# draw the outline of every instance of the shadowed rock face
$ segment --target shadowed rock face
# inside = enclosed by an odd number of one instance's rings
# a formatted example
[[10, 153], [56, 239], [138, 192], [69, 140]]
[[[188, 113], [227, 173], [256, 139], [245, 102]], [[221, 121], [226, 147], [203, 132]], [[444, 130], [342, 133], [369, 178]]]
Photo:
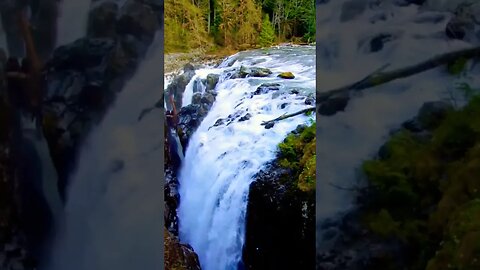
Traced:
[[122, 90], [124, 84], [130, 78], [152, 42], [159, 27], [158, 19], [160, 10], [154, 1], [142, 1], [128, 0], [122, 7], [112, 1], [106, 1], [95, 7], [90, 13], [87, 36], [72, 43], [57, 48], [45, 66], [45, 76], [47, 87], [43, 109], [43, 128], [55, 166], [59, 175], [59, 189], [63, 199], [68, 178], [75, 166], [77, 154], [81, 144], [94, 125], [100, 122], [106, 111], [115, 99], [117, 93]]
[[44, 243], [52, 226], [51, 214], [42, 193], [41, 186], [41, 168], [38, 156], [31, 144], [23, 139], [19, 129], [18, 116], [18, 110], [8, 98], [5, 79], [6, 63], [5, 53], [0, 49], [0, 222], [0, 269], [6, 269], [33, 270], [39, 257]]
[[165, 261], [165, 266], [164, 264], [166, 270], [174, 270], [178, 269], [187, 270], [201, 270], [200, 265], [198, 257], [193, 250], [191, 246], [185, 244], [181, 244], [176, 236], [173, 235], [165, 229], [164, 234], [164, 245], [165, 251], [164, 255]]
[[314, 269], [315, 263], [315, 194], [304, 193], [298, 190], [293, 182], [283, 180], [292, 178], [291, 172], [287, 169], [282, 168], [274, 162], [268, 166], [256, 176], [256, 180], [251, 184], [248, 198], [246, 230], [246, 241], [243, 250], [243, 261], [246, 269]]

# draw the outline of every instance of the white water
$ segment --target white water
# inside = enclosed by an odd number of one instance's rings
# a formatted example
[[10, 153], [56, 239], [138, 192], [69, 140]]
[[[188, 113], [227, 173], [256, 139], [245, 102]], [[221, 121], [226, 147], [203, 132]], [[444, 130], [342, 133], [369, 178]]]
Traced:
[[57, 179], [58, 181], [57, 173], [50, 154], [47, 142], [41, 131], [37, 130], [36, 124], [26, 117], [22, 116], [21, 118], [22, 124], [22, 133], [25, 140], [31, 142], [36, 151], [39, 156], [41, 171], [42, 172], [40, 178], [42, 182], [42, 187], [43, 195], [48, 204], [50, 210], [54, 219], [54, 222], [57, 222], [63, 210], [63, 205], [57, 189]]
[[102, 122], [92, 133], [83, 147], [79, 157], [78, 168], [71, 180], [63, 227], [54, 247], [51, 265], [46, 269], [57, 270], [102, 270], [163, 269], [162, 253], [163, 239], [162, 207], [163, 203], [162, 168], [162, 146], [163, 130], [161, 122], [162, 116], [160, 109], [149, 112], [139, 123], [138, 117], [142, 110], [152, 105], [152, 101], [158, 100], [161, 93], [162, 78], [156, 72], [162, 64], [162, 54], [161, 41], [157, 38], [134, 76], [127, 84]]
[[62, 0], [59, 4], [59, 17], [57, 21], [57, 47], [70, 43], [76, 40], [85, 36], [87, 29], [88, 16], [89, 14], [91, 0]]
[[[220, 74], [223, 70], [219, 68], [220, 69], [208, 68], [205, 68], [201, 69], [195, 70], [195, 74], [187, 85], [182, 99], [182, 107], [186, 106], [190, 104], [191, 104], [193, 93], [194, 95], [194, 83], [199, 79], [206, 78], [208, 74]], [[202, 92], [205, 90], [204, 88]]]
[[[358, 169], [362, 161], [373, 157], [381, 145], [386, 141], [391, 130], [399, 127], [401, 123], [413, 117], [424, 102], [448, 98], [447, 91], [454, 91], [454, 82], [459, 81], [445, 72], [445, 66], [424, 73], [365, 90], [363, 94], [352, 99], [344, 112], [339, 113], [332, 117], [322, 117], [317, 126], [317, 204], [317, 224], [349, 208], [352, 202], [353, 194], [333, 187], [330, 182], [343, 187], [350, 187], [357, 184]], [[341, 7], [345, 0], [340, 0], [318, 6], [320, 27], [317, 31], [320, 38], [316, 43], [319, 49], [317, 57], [318, 87], [324, 90], [345, 85], [357, 81], [386, 64], [391, 64], [386, 71], [417, 63], [438, 54], [474, 46], [466, 42], [447, 40], [444, 33], [445, 26], [452, 14], [429, 11], [423, 11], [415, 5], [404, 7], [395, 6], [387, 1], [378, 8], [367, 8], [365, 12], [354, 19], [343, 23], [339, 21]], [[373, 53], [366, 52], [371, 37], [380, 33], [390, 33], [398, 38], [387, 43], [381, 51]], [[436, 24], [432, 22], [414, 22], [423, 17], [440, 15], [445, 15], [445, 20]], [[384, 12], [388, 18], [371, 24], [372, 17]], [[478, 75], [476, 81], [472, 78], [460, 80], [479, 86]], [[471, 71], [472, 75], [480, 73], [478, 69]], [[317, 244], [323, 244], [320, 236]], [[361, 41], [367, 41], [362, 48]]]
[[[273, 99], [272, 92], [249, 98], [250, 93], [256, 90], [259, 85], [265, 82], [279, 82], [286, 87], [299, 87], [313, 94], [315, 85], [315, 51], [313, 46], [306, 48], [283, 48], [270, 50], [268, 55], [260, 51], [239, 53], [236, 57], [235, 67], [242, 65], [251, 66], [256, 62], [257, 66], [270, 68], [274, 73], [268, 78], [251, 78], [220, 81], [216, 88], [218, 95], [212, 108], [190, 140], [179, 178], [181, 202], [178, 211], [180, 223], [180, 237], [182, 241], [191, 244], [199, 257], [203, 270], [235, 270], [240, 261], [245, 232], [245, 214], [249, 187], [254, 175], [268, 162], [275, 158], [277, 146], [297, 125], [308, 122], [308, 117], [304, 116], [293, 117], [279, 122], [271, 129], [266, 129], [261, 125], [262, 121], [272, 119], [286, 113], [290, 113], [306, 107], [304, 103], [305, 97], [287, 93]], [[247, 111], [253, 116], [246, 122], [234, 122], [228, 126], [223, 125], [210, 128], [219, 118], [224, 118], [238, 111], [244, 111], [240, 116], [244, 116]], [[275, 78], [280, 71], [292, 71], [298, 78], [289, 81]], [[196, 76], [204, 77], [209, 73], [222, 73], [230, 68], [210, 69], [199, 70]], [[185, 96], [191, 96], [192, 87], [188, 87]], [[282, 103], [290, 103], [284, 110], [279, 107]]]

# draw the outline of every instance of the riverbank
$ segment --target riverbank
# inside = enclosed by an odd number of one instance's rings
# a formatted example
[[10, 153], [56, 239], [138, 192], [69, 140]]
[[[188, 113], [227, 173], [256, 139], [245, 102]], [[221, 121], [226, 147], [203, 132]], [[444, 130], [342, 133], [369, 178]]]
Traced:
[[[195, 49], [188, 52], [173, 52], [165, 53], [164, 58], [164, 73], [167, 74], [173, 73], [183, 68], [186, 64], [190, 63], [195, 64], [213, 64], [213, 65], [221, 63], [221, 61], [227, 57], [235, 54], [239, 52], [248, 50], [261, 49], [261, 47], [257, 46], [244, 46], [236, 49], [228, 48], [205, 48]], [[282, 46], [297, 46], [306, 45], [315, 46], [315, 43], [311, 43], [309, 44], [301, 42], [295, 41], [288, 42], [278, 43], [271, 47]]]

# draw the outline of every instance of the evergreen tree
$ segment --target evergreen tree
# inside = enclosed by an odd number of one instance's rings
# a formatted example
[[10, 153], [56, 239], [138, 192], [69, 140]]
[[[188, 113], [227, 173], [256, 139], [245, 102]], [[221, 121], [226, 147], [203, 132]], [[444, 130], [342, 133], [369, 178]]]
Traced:
[[270, 21], [268, 14], [266, 14], [263, 21], [262, 28], [259, 38], [259, 44], [263, 47], [271, 46], [275, 40], [275, 34], [274, 29]]

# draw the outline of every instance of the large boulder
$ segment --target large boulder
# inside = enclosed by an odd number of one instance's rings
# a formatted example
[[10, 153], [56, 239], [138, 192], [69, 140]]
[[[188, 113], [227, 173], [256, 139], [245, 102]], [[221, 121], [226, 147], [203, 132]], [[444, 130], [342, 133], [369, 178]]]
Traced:
[[102, 2], [91, 10], [89, 17], [87, 32], [88, 36], [95, 37], [114, 38], [116, 34], [116, 29], [117, 17], [119, 12], [119, 8], [117, 3], [113, 1], [106, 1]]
[[198, 256], [195, 252], [192, 247], [186, 244], [182, 244], [176, 236], [172, 235], [169, 231], [165, 229], [164, 232], [164, 257], [165, 265], [164, 263], [165, 270], [199, 270], [201, 269], [199, 261]]
[[320, 115], [329, 116], [335, 115], [336, 113], [340, 111], [344, 111], [349, 102], [350, 98], [348, 94], [338, 94], [340, 95], [333, 96], [325, 100], [319, 101], [318, 112]]
[[279, 74], [278, 77], [285, 79], [294, 79], [295, 77], [295, 75], [291, 72], [283, 72]]
[[180, 141], [185, 152], [188, 145], [189, 139], [200, 125], [203, 119], [207, 116], [208, 112], [213, 105], [216, 97], [216, 93], [211, 91], [207, 91], [203, 94], [197, 93], [195, 94], [193, 99], [194, 103], [187, 105], [189, 106], [182, 107], [179, 113], [179, 121], [177, 129], [178, 134], [180, 138]]
[[417, 133], [424, 131], [430, 131], [436, 128], [444, 119], [448, 113], [454, 109], [452, 105], [447, 102], [441, 101], [436, 101], [432, 102], [427, 102], [423, 104], [418, 113], [416, 117], [403, 123], [402, 127], [412, 132]]
[[155, 35], [155, 33], [159, 27], [159, 23], [158, 19], [157, 14], [152, 7], [141, 2], [133, 0], [128, 0], [121, 9], [120, 16], [117, 25], [117, 30], [120, 34], [124, 35], [129, 34], [135, 36], [137, 39], [151, 42]]
[[219, 81], [220, 76], [217, 74], [208, 74], [206, 80], [206, 90], [214, 90], [216, 86]]
[[[166, 97], [173, 96], [175, 101], [175, 105], [177, 109], [180, 109], [182, 106], [183, 95], [187, 85], [191, 81], [195, 74], [193, 66], [187, 64], [184, 68], [184, 73], [175, 77], [171, 83], [168, 86], [165, 92]], [[172, 106], [169, 98], [167, 98], [167, 110], [172, 110]]]
[[255, 181], [251, 184], [248, 199], [246, 222], [246, 231], [245, 244], [243, 250], [243, 261], [246, 269], [314, 269], [315, 265], [315, 192], [305, 193], [297, 189], [291, 178], [291, 172], [279, 166], [274, 162], [256, 175]]
[[250, 67], [242, 66], [239, 68], [237, 68], [233, 70], [230, 74], [229, 78], [232, 79], [244, 78], [249, 77], [267, 77], [273, 73], [267, 68], [255, 67]]

